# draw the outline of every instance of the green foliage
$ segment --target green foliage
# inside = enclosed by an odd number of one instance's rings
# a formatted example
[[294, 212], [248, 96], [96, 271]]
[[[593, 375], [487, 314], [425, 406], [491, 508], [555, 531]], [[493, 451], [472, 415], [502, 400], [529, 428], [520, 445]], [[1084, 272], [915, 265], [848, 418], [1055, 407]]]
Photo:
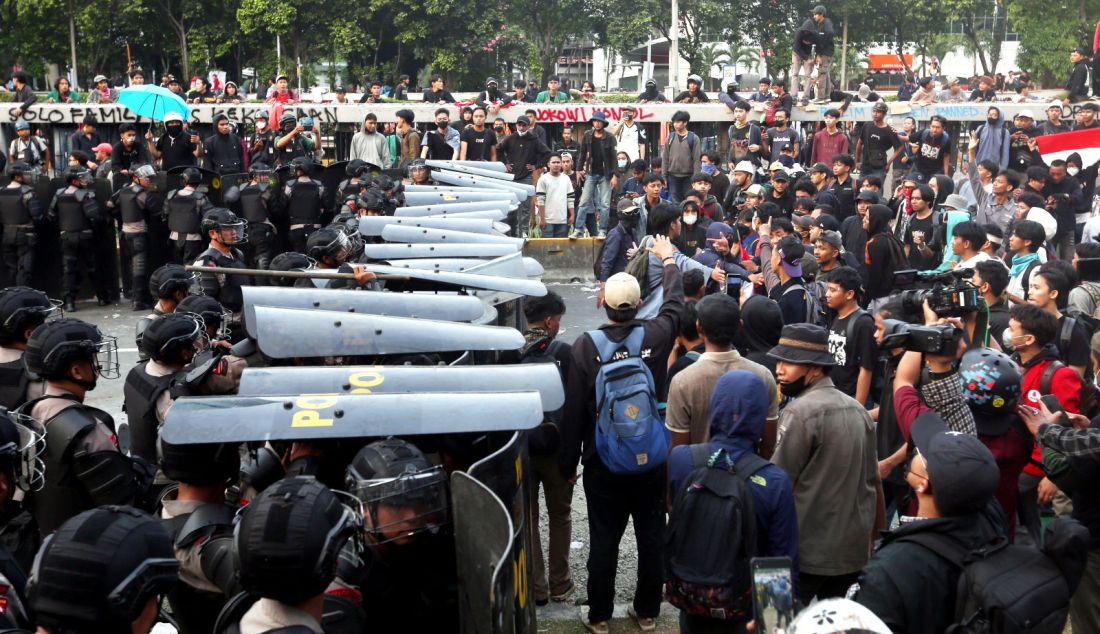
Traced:
[[1015, 29], [1023, 35], [1019, 55], [1019, 66], [1032, 70], [1034, 76], [1042, 79], [1045, 84], [1064, 83], [1069, 71], [1068, 51], [1082, 42], [1078, 24], [1071, 18], [1077, 14], [1077, 3], [1064, 0], [1014, 0], [1008, 7], [1008, 15]]

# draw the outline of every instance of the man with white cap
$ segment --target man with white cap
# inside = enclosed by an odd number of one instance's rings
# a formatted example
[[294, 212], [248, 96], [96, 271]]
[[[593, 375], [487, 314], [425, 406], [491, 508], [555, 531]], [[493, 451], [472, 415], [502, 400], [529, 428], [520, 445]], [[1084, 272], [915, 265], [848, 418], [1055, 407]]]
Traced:
[[977, 436], [950, 431], [938, 413], [930, 411], [917, 417], [911, 429], [911, 441], [917, 450], [905, 470], [905, 478], [918, 502], [916, 518], [904, 518], [901, 528], [890, 533], [862, 571], [855, 600], [871, 610], [895, 632], [942, 632], [955, 621], [957, 588], [961, 568], [937, 553], [942, 542], [964, 554], [997, 539], [1004, 529], [1000, 510], [992, 504], [999, 481], [999, 471], [994, 457]]
[[745, 207], [745, 192], [753, 183], [755, 169], [751, 161], [743, 160], [736, 163], [731, 163], [731, 173], [732, 177], [730, 185], [722, 202], [724, 209], [729, 210], [737, 209], [739, 211]]
[[1070, 131], [1070, 126], [1062, 121], [1063, 107], [1061, 103], [1057, 101], [1053, 101], [1047, 107], [1046, 112], [1048, 119], [1041, 124], [1040, 128], [1043, 135], [1047, 135]]
[[1010, 131], [1009, 150], [1007, 168], [1021, 173], [1026, 172], [1027, 168], [1033, 165], [1042, 165], [1043, 161], [1035, 145], [1034, 139], [1041, 134], [1039, 127], [1034, 124], [1035, 120], [1034, 113], [1029, 109], [1023, 109], [1018, 112], [1013, 120], [1013, 127]]

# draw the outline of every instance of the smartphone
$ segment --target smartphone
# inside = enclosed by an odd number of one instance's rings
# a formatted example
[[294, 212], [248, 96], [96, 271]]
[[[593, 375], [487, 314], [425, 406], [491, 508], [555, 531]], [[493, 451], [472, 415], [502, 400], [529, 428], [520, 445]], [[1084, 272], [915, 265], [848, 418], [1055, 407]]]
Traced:
[[[1040, 401], [1042, 402], [1055, 418], [1054, 422], [1058, 424], [1068, 424], [1068, 418], [1058, 398], [1053, 395], [1044, 395], [1040, 397]], [[1061, 413], [1061, 417], [1057, 415]]]
[[771, 557], [767, 558], [752, 558], [751, 563], [753, 582], [755, 632], [770, 632], [777, 628], [785, 628], [789, 626], [795, 614], [795, 597], [793, 592], [792, 561], [787, 557]]

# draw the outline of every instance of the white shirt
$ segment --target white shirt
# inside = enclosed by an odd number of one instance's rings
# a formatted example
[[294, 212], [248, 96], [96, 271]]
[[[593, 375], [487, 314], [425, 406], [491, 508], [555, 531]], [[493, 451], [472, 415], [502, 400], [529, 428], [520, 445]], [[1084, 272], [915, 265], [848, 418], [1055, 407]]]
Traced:
[[640, 158], [640, 146], [645, 140], [645, 134], [636, 122], [630, 126], [624, 125], [621, 126], [617, 135], [616, 151], [627, 153], [631, 162]]
[[979, 252], [966, 260], [960, 262], [956, 268], [974, 268], [977, 263], [990, 260], [996, 260], [986, 253], [982, 252]]
[[547, 224], [566, 224], [568, 220], [568, 211], [572, 207], [574, 192], [571, 179], [563, 173], [555, 177], [547, 173], [541, 176], [536, 187], [536, 195], [538, 202], [544, 206], [544, 211]]

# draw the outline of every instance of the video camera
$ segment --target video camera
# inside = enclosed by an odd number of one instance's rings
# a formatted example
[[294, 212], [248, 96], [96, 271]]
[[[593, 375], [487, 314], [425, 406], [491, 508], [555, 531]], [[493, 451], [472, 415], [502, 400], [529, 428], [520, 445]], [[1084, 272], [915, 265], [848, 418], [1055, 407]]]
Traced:
[[940, 317], [961, 317], [980, 309], [982, 298], [978, 288], [972, 284], [973, 269], [965, 268], [941, 273], [907, 270], [899, 271], [894, 274], [893, 281], [894, 288], [904, 288], [911, 287], [919, 283], [933, 285], [932, 288], [905, 290], [900, 296], [904, 312], [916, 315], [923, 313], [922, 305], [927, 300], [931, 309]]
[[900, 320], [892, 319], [883, 320], [885, 333], [881, 346], [884, 349], [904, 348], [906, 350], [929, 354], [953, 354], [957, 349], [958, 343], [963, 336], [963, 331], [949, 324], [933, 326], [923, 326], [913, 325]]

